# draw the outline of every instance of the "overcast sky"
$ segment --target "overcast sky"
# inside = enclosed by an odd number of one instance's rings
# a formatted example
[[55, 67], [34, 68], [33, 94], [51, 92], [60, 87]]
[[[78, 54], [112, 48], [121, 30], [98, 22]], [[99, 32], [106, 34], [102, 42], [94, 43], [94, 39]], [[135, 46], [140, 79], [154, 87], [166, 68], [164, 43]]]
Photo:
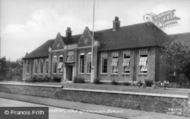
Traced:
[[[54, 39], [59, 31], [65, 37], [65, 31], [67, 27], [71, 27], [73, 34], [81, 34], [87, 25], [92, 31], [92, 10], [93, 0], [0, 0], [0, 8], [1, 48], [1, 57], [4, 56], [9, 59], [14, 60], [24, 57], [27, 51], [29, 53], [49, 39]], [[189, 13], [190, 9], [190, 0], [96, 0], [95, 15], [95, 30], [99, 30], [113, 27], [112, 26], [112, 22], [115, 16], [118, 16], [121, 22], [121, 26], [130, 25], [145, 22], [143, 19], [143, 16], [148, 13], [153, 13], [157, 14], [166, 11], [175, 9], [175, 16], [182, 18], [177, 22], [180, 23], [176, 26], [165, 28], [164, 31], [168, 34], [190, 32], [190, 17]]]

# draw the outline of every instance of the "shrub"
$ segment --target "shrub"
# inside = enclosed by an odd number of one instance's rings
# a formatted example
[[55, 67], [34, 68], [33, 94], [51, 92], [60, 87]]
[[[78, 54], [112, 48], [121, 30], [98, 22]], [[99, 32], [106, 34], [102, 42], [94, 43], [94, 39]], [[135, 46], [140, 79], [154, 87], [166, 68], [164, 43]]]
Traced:
[[73, 83], [85, 83], [85, 79], [81, 77], [75, 77]]
[[114, 85], [118, 85], [118, 81], [116, 80], [112, 80], [111, 84]]
[[142, 86], [143, 84], [143, 83], [140, 79], [137, 83], [138, 86]]
[[125, 82], [124, 81], [123, 85], [129, 86], [133, 84], [130, 82]]
[[57, 82], [61, 82], [61, 78], [59, 77], [53, 77], [53, 81]]
[[30, 82], [37, 82], [37, 77], [35, 76], [33, 76], [31, 80], [27, 81]]
[[44, 82], [48, 82], [52, 79], [51, 78], [47, 76], [44, 78]]
[[98, 78], [94, 79], [94, 84], [101, 84], [100, 79], [100, 77], [96, 77]]
[[153, 80], [147, 79], [145, 80], [145, 84], [147, 87], [151, 87], [153, 84]]

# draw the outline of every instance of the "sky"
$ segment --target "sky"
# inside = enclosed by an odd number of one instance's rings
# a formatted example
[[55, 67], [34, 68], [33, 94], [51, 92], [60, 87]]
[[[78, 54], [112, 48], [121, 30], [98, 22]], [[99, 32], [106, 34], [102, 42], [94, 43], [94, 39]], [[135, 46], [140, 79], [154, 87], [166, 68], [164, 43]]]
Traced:
[[[0, 47], [1, 51], [1, 57], [5, 56], [8, 59], [14, 61], [18, 59], [23, 58], [27, 52], [29, 53], [41, 45], [45, 42], [50, 39], [54, 39], [59, 31], [63, 37], [65, 35], [65, 31], [67, 27], [71, 27], [72, 33], [74, 35], [83, 33], [86, 26], [92, 31], [93, 11], [93, 0], [0, 0], [0, 31], [1, 45]], [[110, 28], [112, 28], [112, 23], [116, 15], [120, 18], [121, 26], [131, 25], [145, 22], [143, 18], [144, 15], [150, 13], [158, 14], [166, 11], [175, 9], [175, 15], [180, 18], [177, 25], [172, 27], [166, 27], [163, 31], [169, 34], [183, 33], [190, 32], [190, 13], [189, 15], [190, 7], [190, 0], [95, 0], [95, 31]]]

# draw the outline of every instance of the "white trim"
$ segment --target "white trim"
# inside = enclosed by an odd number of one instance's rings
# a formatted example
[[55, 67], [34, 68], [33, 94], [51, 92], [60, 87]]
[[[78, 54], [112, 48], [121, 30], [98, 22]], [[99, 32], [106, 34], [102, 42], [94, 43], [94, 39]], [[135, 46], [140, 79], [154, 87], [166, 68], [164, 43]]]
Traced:
[[[127, 51], [123, 51], [123, 55], [122, 59], [123, 57], [122, 68], [122, 75], [130, 75], [131, 73], [131, 62], [130, 64], [131, 60], [131, 51], [129, 50], [125, 50]], [[129, 70], [128, 71], [130, 72], [125, 73], [124, 70], [124, 66], [123, 65], [125, 57], [124, 59], [124, 57], [125, 53], [128, 57], [129, 55]]]
[[67, 49], [59, 49], [57, 50], [53, 50], [50, 52], [56, 52], [61, 51], [65, 51]]
[[[85, 74], [85, 60], [86, 62], [85, 58], [85, 54], [84, 53], [80, 53], [79, 56], [79, 64], [78, 71], [79, 69], [79, 74]], [[81, 73], [80, 71], [81, 65], [80, 67], [81, 63], [80, 60], [81, 62], [80, 56], [83, 55], [84, 57], [84, 72]]]
[[[54, 65], [55, 61], [54, 63], [54, 58], [57, 58], [56, 54], [55, 56], [54, 54], [52, 61], [52, 74], [57, 74], [57, 65], [56, 68], [56, 72], [54, 72]], [[56, 61], [56, 63], [58, 63], [58, 58]]]
[[92, 48], [92, 46], [84, 46], [82, 47], [77, 47], [77, 49], [83, 49], [88, 48]]
[[[138, 71], [139, 69], [138, 74], [139, 75], [148, 75], [148, 53], [148, 49], [139, 49], [139, 53], [138, 66]], [[144, 55], [146, 55], [147, 57], [146, 56], [147, 60], [146, 58], [147, 64], [146, 62], [147, 69], [146, 73], [141, 72], [140, 66], [144, 64], [141, 60], [141, 56]], [[143, 60], [145, 59], [144, 57]], [[141, 62], [140, 63], [140, 61], [141, 61]]]
[[[91, 74], [91, 72], [88, 72], [88, 55], [90, 55], [90, 60], [91, 66], [92, 68], [92, 59], [91, 61], [92, 56], [91, 58], [92, 53], [90, 52], [88, 52], [86, 56], [86, 74]], [[91, 71], [92, 71], [92, 70], [91, 69]]]
[[[111, 55], [112, 55], [111, 60], [111, 75], [118, 75], [119, 73], [119, 52], [112, 52]], [[117, 66], [113, 66], [112, 63], [115, 61], [112, 59], [116, 59], [112, 57], [117, 57]], [[112, 72], [112, 67], [117, 67], [117, 71], [118, 69], [117, 73]]]
[[[103, 75], [107, 75], [108, 73], [108, 54], [106, 53], [101, 53], [101, 64], [100, 62], [101, 65], [100, 67], [101, 73], [99, 74]], [[102, 67], [103, 67], [102, 62], [103, 64], [103, 59], [107, 59], [107, 72], [105, 73], [101, 71], [103, 70]]]

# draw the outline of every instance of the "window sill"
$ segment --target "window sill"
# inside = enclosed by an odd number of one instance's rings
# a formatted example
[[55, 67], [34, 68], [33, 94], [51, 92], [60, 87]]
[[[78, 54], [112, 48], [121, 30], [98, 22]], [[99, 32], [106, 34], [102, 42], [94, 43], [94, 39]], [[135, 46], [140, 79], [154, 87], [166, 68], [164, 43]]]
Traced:
[[148, 73], [140, 73], [137, 75], [148, 75]]
[[111, 73], [111, 75], [116, 76], [114, 75], [118, 75], [118, 73]]
[[122, 75], [131, 75], [131, 73], [122, 73]]
[[102, 73], [99, 75], [109, 75], [106, 73]]

